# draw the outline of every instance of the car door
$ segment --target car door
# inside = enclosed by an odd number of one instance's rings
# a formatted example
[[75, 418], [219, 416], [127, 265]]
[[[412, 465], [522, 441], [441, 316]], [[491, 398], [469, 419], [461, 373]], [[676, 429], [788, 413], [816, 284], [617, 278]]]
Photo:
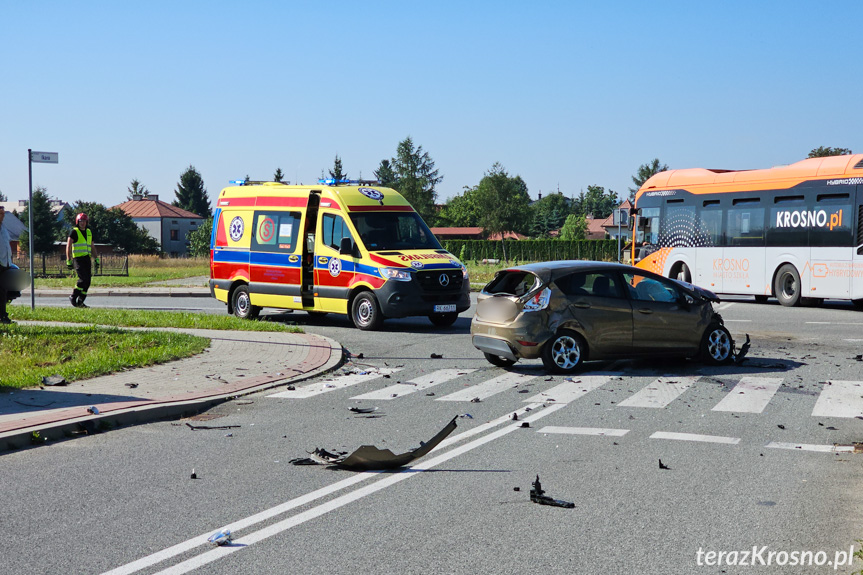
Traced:
[[321, 311], [341, 313], [348, 313], [347, 304], [350, 288], [357, 264], [357, 258], [350, 254], [340, 254], [339, 249], [342, 238], [349, 238], [353, 241], [352, 235], [344, 219], [339, 215], [333, 213], [321, 212], [318, 240], [315, 256], [315, 308]]
[[634, 353], [642, 354], [649, 353], [675, 354], [682, 353], [692, 353], [698, 349], [699, 344], [698, 337], [700, 316], [694, 308], [686, 304], [682, 294], [676, 284], [662, 277], [631, 272], [624, 272], [623, 275], [632, 305], [633, 338], [632, 343]]
[[604, 272], [588, 271], [568, 274], [554, 280], [554, 284], [568, 299], [568, 314], [581, 325], [591, 353], [591, 357], [625, 355], [631, 353], [632, 345], [632, 308], [624, 293], [622, 283], [616, 274]]

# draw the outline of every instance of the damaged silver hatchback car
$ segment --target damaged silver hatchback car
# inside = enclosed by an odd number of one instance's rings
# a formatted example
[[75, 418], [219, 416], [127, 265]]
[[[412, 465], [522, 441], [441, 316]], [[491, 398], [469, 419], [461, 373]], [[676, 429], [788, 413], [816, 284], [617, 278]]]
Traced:
[[721, 317], [711, 306], [720, 299], [711, 292], [684, 282], [669, 279], [635, 267], [613, 263], [582, 261], [553, 261], [519, 266], [500, 271], [479, 295], [477, 309], [471, 325], [472, 342], [492, 364], [506, 368], [519, 360], [541, 358], [546, 369], [559, 373], [572, 373], [587, 360], [652, 356], [680, 356], [700, 359], [713, 365], [734, 360], [734, 342]]

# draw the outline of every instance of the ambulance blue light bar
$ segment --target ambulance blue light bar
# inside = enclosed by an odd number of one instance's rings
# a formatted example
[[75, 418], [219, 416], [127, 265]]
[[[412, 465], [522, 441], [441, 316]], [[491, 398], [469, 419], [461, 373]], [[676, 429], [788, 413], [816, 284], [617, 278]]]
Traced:
[[363, 185], [378, 185], [381, 183], [376, 180], [350, 180], [348, 179], [338, 180], [331, 178], [325, 179], [319, 179], [318, 183], [326, 185], [346, 184]]
[[229, 183], [232, 184], [236, 185], [241, 186], [245, 184], [245, 180], [230, 180]]

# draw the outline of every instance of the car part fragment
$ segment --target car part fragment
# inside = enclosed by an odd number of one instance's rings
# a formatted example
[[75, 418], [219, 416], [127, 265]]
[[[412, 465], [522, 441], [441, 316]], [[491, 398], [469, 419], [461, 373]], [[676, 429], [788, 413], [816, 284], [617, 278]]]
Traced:
[[543, 494], [546, 492], [542, 489], [538, 474], [536, 480], [532, 483], [533, 487], [530, 492], [530, 497], [531, 501], [538, 504], [568, 508], [573, 508], [575, 507], [574, 503], [561, 500], [557, 500]]

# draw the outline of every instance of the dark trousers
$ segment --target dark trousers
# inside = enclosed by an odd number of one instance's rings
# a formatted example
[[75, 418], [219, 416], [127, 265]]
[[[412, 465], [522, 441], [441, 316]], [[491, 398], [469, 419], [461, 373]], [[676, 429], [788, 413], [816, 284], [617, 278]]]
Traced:
[[0, 319], [8, 317], [6, 308], [7, 304], [7, 299], [8, 295], [7, 293], [6, 278], [4, 277], [5, 273], [9, 268], [0, 265]]
[[82, 303], [86, 297], [91, 281], [92, 270], [91, 265], [91, 258], [87, 256], [78, 257], [73, 260], [75, 270], [78, 276], [76, 287], [72, 294], [78, 301]]

